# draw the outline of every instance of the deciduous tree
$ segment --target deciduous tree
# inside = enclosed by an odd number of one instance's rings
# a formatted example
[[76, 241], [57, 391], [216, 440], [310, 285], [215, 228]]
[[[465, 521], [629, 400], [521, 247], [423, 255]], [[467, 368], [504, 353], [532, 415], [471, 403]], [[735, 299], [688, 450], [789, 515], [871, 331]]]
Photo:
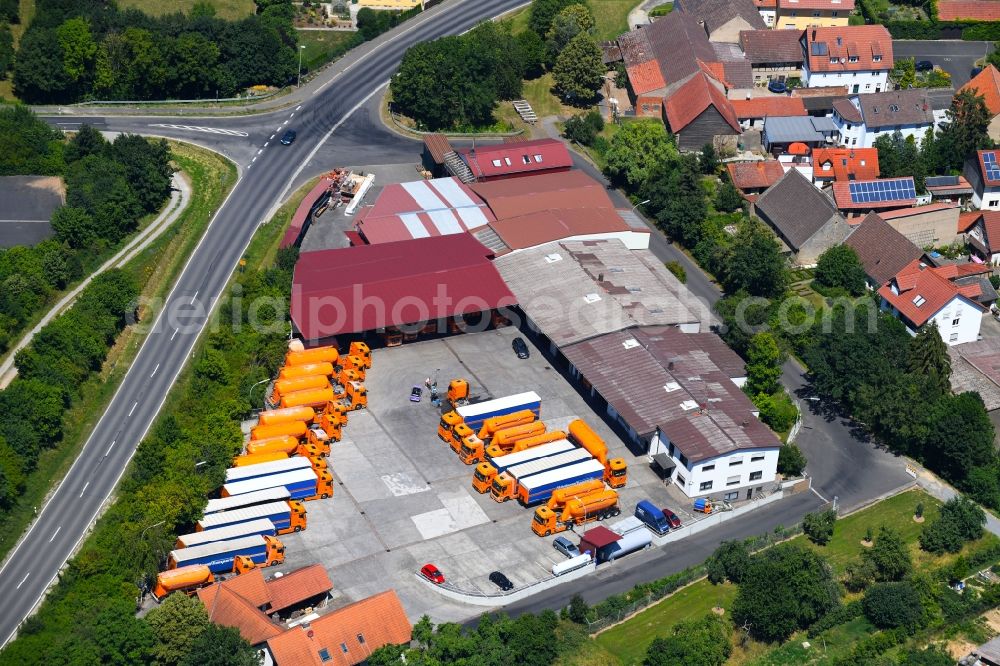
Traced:
[[866, 287], [866, 279], [864, 270], [854, 249], [846, 245], [835, 245], [824, 251], [818, 259], [815, 275], [816, 281], [824, 287], [836, 289], [842, 289], [851, 296], [859, 296], [865, 293]]
[[945, 503], [941, 508], [937, 519], [926, 525], [919, 538], [921, 548], [935, 554], [960, 551], [965, 542], [981, 538], [986, 520], [985, 514], [981, 508], [963, 496], [958, 496]]
[[702, 224], [707, 213], [707, 207], [705, 195], [700, 185], [700, 175], [696, 158], [692, 155], [685, 155], [676, 159], [659, 164], [650, 173], [649, 177], [641, 191], [641, 195], [649, 200], [648, 207], [652, 210], [659, 226], [671, 237], [680, 241], [689, 247], [694, 247], [701, 240]]
[[189, 653], [200, 637], [209, 627], [210, 623], [204, 607], [198, 599], [181, 594], [174, 594], [167, 597], [161, 604], [146, 615], [145, 621], [151, 629], [156, 641], [151, 650], [156, 664], [166, 665], [179, 664]]
[[797, 446], [793, 443], [785, 443], [779, 450], [779, 455], [777, 471], [787, 477], [796, 477], [801, 475], [807, 463], [805, 456]]
[[707, 615], [701, 618], [682, 621], [673, 626], [669, 636], [655, 638], [648, 648], [643, 662], [644, 666], [722, 666], [730, 656], [732, 649], [727, 625], [719, 616]]
[[753, 219], [742, 222], [736, 237], [728, 268], [722, 278], [727, 292], [733, 292], [744, 290], [750, 295], [768, 298], [777, 298], [784, 294], [788, 280], [786, 264], [774, 235], [759, 220]]
[[751, 395], [762, 393], [771, 394], [780, 387], [781, 367], [787, 357], [781, 349], [775, 336], [769, 332], [761, 332], [752, 337], [746, 352], [747, 360], [747, 375], [746, 392]]
[[804, 516], [803, 523], [803, 531], [810, 540], [818, 545], [826, 545], [832, 538], [836, 520], [836, 513], [833, 509], [820, 512], [808, 513]]
[[716, 549], [706, 563], [707, 574], [710, 582], [714, 584], [720, 584], [728, 581], [738, 585], [744, 580], [751, 563], [751, 558], [749, 550], [745, 542], [737, 540], [732, 541], [723, 541]]
[[922, 612], [920, 597], [907, 581], [901, 582], [878, 583], [872, 586], [866, 591], [862, 604], [865, 615], [872, 624], [881, 629], [890, 629], [902, 627], [912, 631], [920, 627]]
[[[650, 175], [658, 166], [665, 165], [677, 156], [677, 152], [661, 122], [654, 120], [625, 123], [612, 138], [605, 156], [606, 161], [605, 172], [615, 185], [624, 186], [631, 192], [635, 192], [649, 180]], [[647, 196], [651, 198], [655, 192], [647, 191]], [[654, 183], [659, 186], [660, 177]]]
[[862, 561], [871, 564], [874, 580], [880, 582], [890, 582], [899, 581], [906, 577], [912, 570], [912, 564], [908, 548], [896, 530], [886, 526], [881, 526], [874, 540], [872, 547], [862, 550], [861, 555]]
[[556, 89], [566, 98], [572, 101], [582, 103], [593, 100], [602, 86], [606, 69], [603, 62], [601, 49], [592, 36], [586, 33], [580, 33], [570, 41], [561, 51], [555, 61], [553, 76]]

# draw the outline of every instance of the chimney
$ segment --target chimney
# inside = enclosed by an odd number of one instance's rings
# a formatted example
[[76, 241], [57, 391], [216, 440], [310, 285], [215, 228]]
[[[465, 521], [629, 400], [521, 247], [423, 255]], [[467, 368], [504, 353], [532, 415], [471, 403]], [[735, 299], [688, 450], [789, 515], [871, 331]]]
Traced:
[[598, 274], [598, 282], [603, 282], [604, 280], [604, 274], [603, 272]]
[[667, 367], [667, 368], [669, 371], [673, 371], [674, 367], [674, 363], [673, 361], [669, 361]]

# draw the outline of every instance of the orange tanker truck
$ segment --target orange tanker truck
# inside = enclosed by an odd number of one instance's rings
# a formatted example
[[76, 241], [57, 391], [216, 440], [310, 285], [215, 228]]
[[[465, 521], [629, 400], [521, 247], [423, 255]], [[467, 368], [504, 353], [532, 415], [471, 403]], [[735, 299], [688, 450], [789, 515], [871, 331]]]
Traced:
[[251, 429], [251, 440], [263, 440], [277, 437], [290, 436], [300, 439], [306, 436], [308, 429], [304, 421], [294, 421], [292, 422], [282, 423], [270, 425], [260, 425], [256, 426]]
[[263, 411], [258, 414], [258, 425], [275, 425], [300, 421], [307, 424], [313, 422], [316, 417], [316, 413], [311, 407], [303, 406]]
[[161, 601], [170, 593], [176, 591], [183, 591], [189, 594], [202, 587], [212, 584], [215, 579], [208, 566], [201, 564], [195, 564], [181, 567], [159, 573], [152, 594], [157, 601]]
[[527, 450], [531, 448], [562, 440], [567, 439], [567, 433], [560, 430], [543, 433], [516, 441], [512, 447], [508, 449], [499, 444], [492, 444], [486, 447], [485, 452], [486, 457], [491, 459]]
[[[493, 434], [488, 446], [494, 450], [510, 451], [518, 441], [545, 433], [546, 427], [542, 421], [532, 421], [498, 430]], [[487, 442], [477, 437], [464, 439], [459, 454], [461, 461], [466, 464], [475, 464], [486, 458]]]
[[280, 408], [285, 408], [301, 406], [306, 406], [316, 408], [321, 408], [336, 399], [332, 386], [327, 388], [298, 391], [286, 394], [281, 397], [280, 404]]
[[545, 506], [541, 506], [536, 509], [532, 523], [532, 529], [538, 536], [545, 536], [564, 531], [571, 526], [581, 525], [593, 521], [616, 516], [620, 514], [617, 491], [609, 489], [597, 491], [587, 495], [568, 499], [560, 510], [555, 510]]
[[298, 377], [287, 379], [280, 379], [275, 381], [273, 390], [271, 396], [271, 404], [277, 404], [283, 396], [298, 391], [317, 389], [321, 389], [330, 387], [329, 377], [322, 375], [311, 375], [309, 376]]
[[285, 367], [318, 363], [330, 363], [336, 365], [339, 359], [339, 353], [335, 347], [331, 346], [325, 346], [309, 349], [298, 350], [290, 349], [285, 354]]
[[613, 488], [621, 488], [627, 484], [627, 462], [622, 458], [608, 459], [608, 448], [605, 442], [583, 420], [577, 419], [570, 423], [568, 428], [571, 439], [588, 451], [605, 467], [604, 481]]
[[288, 458], [288, 454], [280, 451], [273, 451], [261, 453], [240, 455], [233, 458], [233, 467], [238, 467], [256, 464], [260, 463], [271, 462]]
[[281, 380], [308, 376], [319, 375], [330, 377], [334, 375], [335, 370], [333, 364], [328, 362], [321, 363], [310, 363], [301, 365], [285, 366], [279, 372], [278, 379]]

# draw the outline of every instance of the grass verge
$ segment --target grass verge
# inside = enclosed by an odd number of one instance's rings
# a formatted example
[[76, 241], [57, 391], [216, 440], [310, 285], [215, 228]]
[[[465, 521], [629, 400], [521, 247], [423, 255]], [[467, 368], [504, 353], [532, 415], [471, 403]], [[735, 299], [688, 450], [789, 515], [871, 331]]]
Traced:
[[[201, 237], [211, 218], [236, 180], [236, 167], [216, 154], [185, 144], [170, 142], [175, 164], [186, 173], [192, 183], [192, 199], [186, 210], [174, 224], [124, 267], [139, 283], [144, 302], [164, 296], [176, 280], [187, 258]], [[65, 413], [63, 442], [40, 455], [37, 467], [27, 478], [24, 491], [17, 503], [0, 521], [0, 562], [4, 559], [34, 517], [35, 507], [41, 505], [52, 488], [62, 479], [77, 456], [120, 383], [145, 338], [132, 327], [125, 329], [109, 353], [101, 372], [83, 386], [81, 399]], [[156, 311], [140, 312], [142, 318], [155, 317]]]
[[350, 49], [359, 44], [357, 33], [346, 31], [318, 30], [297, 30], [299, 45], [305, 47], [302, 53], [303, 71], [310, 71], [340, 57]]
[[[119, 0], [118, 5], [123, 8], [136, 8], [149, 15], [156, 16], [178, 13], [189, 14], [191, 10], [200, 0]], [[209, 4], [214, 7], [217, 17], [229, 20], [236, 20], [244, 18], [255, 13], [255, 3], [251, 0], [209, 0]]]

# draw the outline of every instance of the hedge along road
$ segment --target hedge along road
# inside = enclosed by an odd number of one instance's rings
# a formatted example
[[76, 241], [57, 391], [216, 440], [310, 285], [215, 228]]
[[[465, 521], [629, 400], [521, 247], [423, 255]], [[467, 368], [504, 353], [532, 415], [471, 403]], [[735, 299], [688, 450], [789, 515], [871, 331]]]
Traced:
[[[7, 608], [0, 619], [0, 633], [4, 645], [14, 636], [23, 620], [31, 614], [87, 532], [125, 470], [137, 446], [150, 427], [254, 233], [284, 199], [291, 184], [330, 135], [389, 79], [407, 48], [416, 43], [467, 30], [480, 21], [524, 4], [524, 0], [460, 0], [443, 4], [419, 22], [406, 24], [388, 34], [378, 45], [293, 110], [241, 119], [240, 125], [252, 125], [247, 138], [254, 141], [295, 126], [301, 139], [291, 146], [282, 146], [274, 139], [266, 138], [238, 179], [185, 266], [133, 364], [74, 464], [0, 571], [0, 595]], [[184, 130], [148, 127], [150, 120], [139, 126], [132, 119], [107, 117], [104, 129], [191, 138]], [[213, 127], [231, 127], [227, 119], [215, 118]], [[230, 140], [241, 140], [239, 136], [213, 135]]]

